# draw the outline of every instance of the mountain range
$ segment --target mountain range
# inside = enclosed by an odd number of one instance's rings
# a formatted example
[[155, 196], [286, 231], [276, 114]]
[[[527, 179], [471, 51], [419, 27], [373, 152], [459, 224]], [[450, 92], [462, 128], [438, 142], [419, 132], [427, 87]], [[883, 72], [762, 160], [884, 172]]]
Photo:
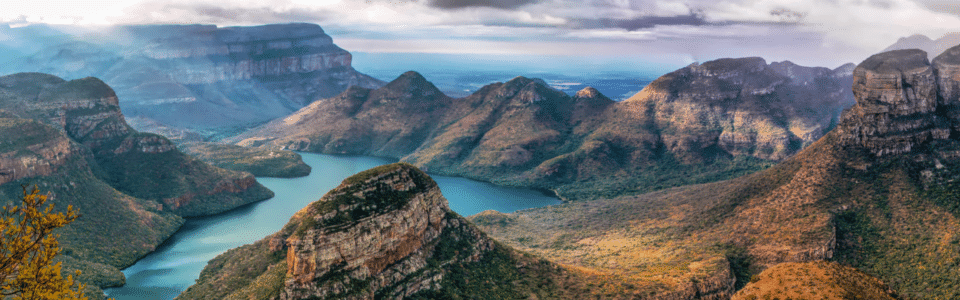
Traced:
[[953, 46], [960, 44], [960, 33], [953, 32], [955, 33], [949, 33], [935, 40], [921, 34], [917, 34], [901, 38], [896, 42], [883, 50], [885, 52], [896, 50], [917, 49], [922, 50], [933, 56], [937, 56]]
[[[958, 101], [956, 73], [960, 64], [960, 47], [953, 47], [930, 62], [922, 50], [903, 50], [881, 53], [868, 58], [854, 69], [852, 89], [858, 104], [845, 111], [839, 125], [815, 143], [769, 169], [732, 180], [678, 188], [632, 197], [573, 203], [506, 214], [491, 212], [473, 216], [471, 220], [492, 237], [513, 247], [559, 263], [586, 268], [611, 279], [657, 293], [681, 290], [696, 292], [744, 286], [761, 271], [784, 263], [829, 260], [853, 267], [879, 278], [904, 298], [949, 299], [958, 297], [957, 264], [960, 260], [957, 193]], [[800, 273], [786, 274], [782, 283], [801, 280]], [[714, 279], [720, 283], [706, 285]]]
[[119, 269], [131, 265], [139, 258], [153, 250], [176, 231], [187, 217], [214, 214], [252, 202], [272, 197], [273, 193], [258, 183], [251, 174], [216, 168], [182, 153], [166, 138], [154, 134], [138, 132], [129, 126], [120, 110], [118, 98], [108, 85], [96, 78], [86, 78], [67, 81], [52, 75], [37, 73], [20, 73], [0, 77], [0, 134], [4, 138], [0, 150], [0, 196], [4, 199], [20, 199], [25, 188], [37, 187], [41, 191], [50, 195], [50, 201], [59, 211], [71, 206], [81, 215], [76, 221], [58, 231], [64, 255], [60, 257], [67, 270], [82, 269], [81, 282], [87, 283], [94, 293], [102, 295], [96, 288], [122, 284], [124, 279]]
[[295, 113], [228, 139], [243, 146], [325, 153], [369, 155], [396, 158], [429, 172], [475, 178], [502, 184], [530, 186], [551, 189], [565, 199], [587, 199], [639, 193], [674, 186], [733, 178], [759, 170], [790, 156], [821, 137], [837, 122], [840, 111], [854, 103], [849, 89], [853, 64], [834, 69], [804, 67], [788, 62], [767, 63], [761, 58], [723, 59], [691, 65], [658, 78], [629, 100], [616, 103], [592, 88], [586, 88], [571, 96], [550, 87], [541, 80], [519, 77], [503, 83], [493, 83], [464, 98], [449, 98], [417, 72], [407, 72], [378, 90], [353, 86], [337, 96], [317, 101]]
[[318, 99], [335, 95], [352, 85], [373, 88], [383, 85], [381, 81], [357, 72], [351, 65], [352, 55], [335, 45], [327, 34], [316, 24], [275, 24], [252, 27], [219, 27], [212, 25], [137, 25], [108, 27], [98, 31], [82, 33], [79, 37], [60, 32], [55, 28], [39, 25], [16, 28], [0, 28], [0, 36], [8, 36], [6, 48], [19, 51], [20, 55], [0, 69], [4, 72], [44, 72], [66, 78], [79, 78], [94, 76], [102, 79], [116, 90], [125, 113], [137, 129], [153, 132], [155, 124], [182, 132], [176, 136], [208, 139], [230, 133], [286, 115]]

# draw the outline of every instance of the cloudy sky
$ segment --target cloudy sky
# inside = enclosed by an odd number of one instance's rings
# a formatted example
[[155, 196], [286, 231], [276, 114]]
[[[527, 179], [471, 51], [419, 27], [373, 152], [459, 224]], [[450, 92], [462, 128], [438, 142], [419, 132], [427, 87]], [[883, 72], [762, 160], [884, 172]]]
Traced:
[[858, 62], [905, 36], [923, 34], [935, 39], [947, 33], [960, 30], [960, 3], [952, 0], [587, 0], [425, 0], [403, 1], [371, 0], [278, 0], [274, 1], [164, 0], [121, 1], [117, 0], [53, 1], [36, 2], [17, 0], [0, 0], [0, 22], [16, 26], [37, 23], [95, 25], [161, 23], [203, 23], [227, 26], [285, 22], [308, 22], [320, 24], [332, 35], [336, 43], [351, 52], [386, 52], [555, 55], [572, 57], [581, 56], [619, 58], [642, 57], [650, 61], [663, 60], [675, 63], [686, 63], [722, 57], [762, 56], [770, 61], [789, 60], [802, 64], [835, 67], [846, 62]]

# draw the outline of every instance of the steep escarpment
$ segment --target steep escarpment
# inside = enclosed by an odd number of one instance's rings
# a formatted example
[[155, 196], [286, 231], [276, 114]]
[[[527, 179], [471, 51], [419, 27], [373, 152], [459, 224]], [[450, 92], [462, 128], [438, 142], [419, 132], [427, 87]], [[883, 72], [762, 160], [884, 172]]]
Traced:
[[82, 217], [61, 231], [68, 268], [81, 268], [86, 274], [83, 279], [97, 286], [109, 286], [123, 283], [103, 278], [123, 278], [117, 268], [125, 267], [152, 250], [175, 231], [183, 221], [182, 217], [210, 214], [271, 197], [273, 193], [255, 181], [252, 175], [215, 168], [182, 153], [168, 140], [162, 136], [134, 131], [125, 121], [113, 90], [99, 79], [89, 78], [67, 81], [51, 75], [36, 73], [22, 73], [0, 77], [0, 109], [4, 117], [2, 135], [6, 141], [0, 148], [0, 189], [7, 200], [20, 197], [21, 185], [37, 185], [42, 191], [50, 193], [53, 203], [62, 210], [72, 204]]
[[218, 27], [214, 25], [146, 25], [109, 27], [97, 38], [84, 38], [46, 47], [12, 65], [6, 66], [6, 70], [14, 72], [33, 71], [47, 72], [70, 78], [95, 76], [104, 80], [118, 92], [126, 115], [152, 121], [137, 123], [144, 125], [157, 123], [158, 127], [141, 127], [146, 132], [170, 127], [186, 136], [199, 135], [200, 139], [215, 137], [286, 115], [318, 99], [333, 96], [354, 85], [372, 88], [380, 87], [383, 82], [353, 70], [351, 54], [335, 45], [330, 37], [316, 24], [273, 24], [253, 27]]
[[798, 66], [789, 62], [768, 64], [760, 58], [725, 59], [692, 66], [665, 75], [625, 102], [615, 102], [589, 87], [571, 96], [551, 88], [541, 80], [518, 77], [506, 82], [487, 85], [468, 97], [454, 100], [442, 94], [419, 74], [408, 72], [381, 89], [352, 88], [335, 97], [320, 100], [283, 119], [277, 120], [230, 139], [243, 145], [313, 152], [363, 154], [397, 158], [432, 172], [476, 178], [500, 183], [553, 189], [564, 198], [579, 199], [618, 196], [682, 185], [727, 179], [759, 170], [787, 157], [822, 136], [836, 121], [840, 111], [851, 104], [849, 66], [834, 70]]
[[315, 202], [299, 211], [281, 231], [253, 244], [231, 250], [212, 260], [204, 270], [196, 284], [180, 295], [177, 299], [288, 299], [459, 298], [511, 298], [524, 297], [555, 298], [564, 296], [560, 281], [576, 277], [577, 273], [525, 254], [519, 253], [492, 240], [449, 209], [435, 182], [423, 172], [408, 164], [399, 163], [375, 168], [353, 176]]
[[[955, 298], [960, 285], [954, 265], [959, 259], [960, 206], [956, 200], [960, 187], [957, 183], [957, 141], [949, 89], [957, 83], [943, 67], [958, 61], [946, 54], [936, 57], [932, 68], [921, 50], [881, 52], [855, 67], [853, 83], [857, 104], [846, 111], [835, 129], [799, 153], [766, 170], [732, 180], [666, 190], [643, 195], [529, 210], [506, 215], [492, 214], [473, 216], [473, 220], [492, 236], [516, 248], [561, 262], [610, 274], [628, 274], [652, 287], [666, 277], [681, 282], [710, 259], [722, 259], [731, 267], [737, 288], [745, 285], [752, 276], [784, 263], [830, 260], [857, 268], [884, 281], [899, 294], [909, 298]], [[775, 286], [768, 290], [794, 290], [786, 280], [783, 286]], [[666, 293], [677, 288], [662, 290], [650, 288], [655, 293]], [[875, 286], [876, 280], [858, 280]]]

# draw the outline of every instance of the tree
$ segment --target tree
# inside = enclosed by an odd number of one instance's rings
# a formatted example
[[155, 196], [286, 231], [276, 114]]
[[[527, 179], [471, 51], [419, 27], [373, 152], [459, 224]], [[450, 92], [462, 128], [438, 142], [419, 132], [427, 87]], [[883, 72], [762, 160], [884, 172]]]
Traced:
[[[20, 205], [4, 206], [0, 212], [0, 281], [0, 297], [10, 297], [14, 299], [40, 300], [53, 299], [87, 299], [82, 292], [84, 287], [71, 276], [64, 278], [61, 274], [61, 262], [54, 263], [54, 258], [60, 251], [57, 234], [51, 233], [54, 229], [62, 227], [75, 220], [77, 216], [72, 207], [68, 206], [65, 212], [53, 212], [53, 203], [44, 208], [48, 195], [41, 195], [35, 185], [29, 193], [24, 185]], [[81, 274], [77, 270], [76, 275]]]

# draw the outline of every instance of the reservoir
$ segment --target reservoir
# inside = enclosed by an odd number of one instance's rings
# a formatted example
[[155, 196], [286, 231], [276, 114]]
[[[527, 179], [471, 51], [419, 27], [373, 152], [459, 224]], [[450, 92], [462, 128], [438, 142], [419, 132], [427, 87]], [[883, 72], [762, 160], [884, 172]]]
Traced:
[[[126, 286], [105, 290], [109, 297], [119, 300], [136, 299], [172, 299], [194, 283], [209, 260], [230, 249], [254, 242], [281, 229], [293, 214], [338, 185], [344, 179], [352, 175], [377, 166], [395, 162], [387, 159], [357, 156], [338, 156], [302, 153], [304, 162], [313, 167], [310, 176], [298, 178], [258, 178], [259, 182], [275, 192], [276, 197], [213, 216], [188, 219], [181, 229], [154, 251], [123, 271], [126, 277]], [[451, 209], [463, 216], [469, 216], [485, 210], [496, 210], [502, 212], [511, 212], [521, 209], [559, 204], [560, 199], [537, 190], [497, 186], [489, 183], [455, 177], [430, 175], [437, 182]]]

